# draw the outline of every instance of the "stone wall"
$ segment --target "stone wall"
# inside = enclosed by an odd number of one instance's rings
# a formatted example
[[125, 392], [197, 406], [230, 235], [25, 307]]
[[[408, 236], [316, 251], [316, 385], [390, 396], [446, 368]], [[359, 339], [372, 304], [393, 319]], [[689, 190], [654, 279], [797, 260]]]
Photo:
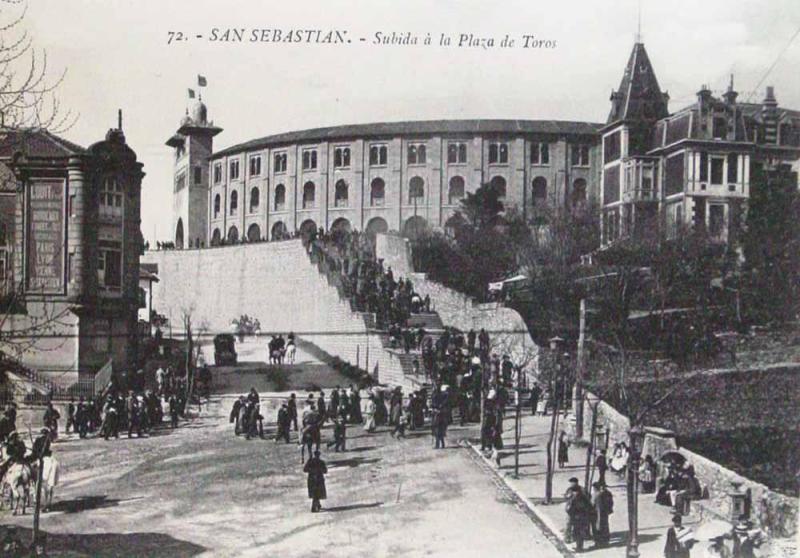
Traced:
[[[496, 303], [478, 304], [470, 297], [428, 279], [425, 273], [411, 273], [414, 289], [421, 297], [430, 296], [432, 309], [436, 311], [445, 325], [455, 327], [465, 332], [471, 329], [479, 330], [484, 327], [490, 334], [493, 352], [510, 355], [513, 362], [523, 365], [527, 373], [532, 376], [538, 363], [538, 348], [531, 338], [523, 319], [516, 311]], [[384, 264], [392, 266], [395, 277], [408, 276], [413, 269], [408, 241], [404, 238], [393, 235], [377, 235], [376, 248], [376, 257], [384, 259]]]
[[397, 359], [384, 350], [378, 335], [368, 331], [364, 318], [341, 300], [337, 291], [311, 262], [300, 240], [261, 243], [192, 250], [149, 251], [142, 258], [143, 262], [158, 263], [160, 281], [153, 286], [153, 306], [156, 311], [167, 316], [172, 322], [172, 335], [183, 335], [182, 315], [188, 310], [192, 313], [193, 329], [204, 330], [207, 335], [232, 331], [231, 320], [245, 314], [260, 320], [262, 334], [293, 332], [331, 354], [364, 367], [369, 352], [369, 373], [378, 366], [381, 382], [403, 376]]
[[[752, 506], [751, 518], [760, 526], [773, 536], [780, 537], [792, 536], [797, 532], [798, 512], [798, 499], [783, 495], [771, 490], [766, 486], [750, 480], [703, 456], [682, 448], [680, 451], [694, 467], [698, 480], [708, 491], [708, 498], [694, 503], [702, 513], [728, 519], [730, 514], [730, 493], [735, 482], [740, 485], [740, 490], [750, 490]], [[597, 404], [598, 424], [608, 431], [609, 447], [620, 441], [628, 442], [629, 420], [605, 402]], [[593, 412], [591, 406], [586, 405], [584, 415], [584, 431], [586, 435], [590, 432]], [[651, 453], [648, 449], [648, 440], [645, 440], [645, 453]], [[589, 400], [596, 400], [595, 396], [588, 394]], [[659, 459], [657, 453], [654, 458]]]

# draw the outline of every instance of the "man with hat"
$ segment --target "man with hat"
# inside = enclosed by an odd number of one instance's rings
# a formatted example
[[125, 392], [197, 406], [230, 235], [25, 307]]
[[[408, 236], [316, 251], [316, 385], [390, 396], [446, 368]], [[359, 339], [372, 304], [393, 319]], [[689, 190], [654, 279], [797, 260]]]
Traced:
[[584, 540], [588, 539], [590, 534], [590, 520], [592, 512], [592, 503], [581, 487], [576, 476], [569, 479], [570, 485], [565, 493], [566, 503], [566, 511], [568, 518], [566, 532], [566, 536], [567, 542], [575, 542], [577, 552], [583, 552]]
[[610, 538], [609, 516], [613, 513], [613, 496], [606, 486], [604, 482], [598, 481], [593, 483], [592, 498], [593, 515], [592, 532], [595, 543], [595, 548], [601, 548], [608, 545]]

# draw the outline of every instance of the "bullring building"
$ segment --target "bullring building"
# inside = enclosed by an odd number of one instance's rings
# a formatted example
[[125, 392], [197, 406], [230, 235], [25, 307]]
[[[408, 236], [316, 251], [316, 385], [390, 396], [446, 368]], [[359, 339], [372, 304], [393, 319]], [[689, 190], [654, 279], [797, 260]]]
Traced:
[[661, 90], [643, 44], [635, 43], [618, 90], [611, 94], [611, 111], [605, 123], [540, 120], [461, 120], [415, 121], [350, 125], [289, 132], [254, 139], [213, 153], [213, 138], [223, 130], [209, 121], [203, 100], [195, 100], [167, 144], [175, 149], [173, 230], [176, 248], [195, 248], [218, 244], [278, 239], [292, 233], [304, 234], [321, 227], [327, 230], [396, 231], [411, 238], [427, 227], [446, 230], [454, 224], [461, 199], [487, 182], [498, 186], [507, 204], [529, 219], [541, 214], [544, 208], [572, 211], [595, 207], [602, 212], [602, 235], [604, 244], [654, 228], [674, 231], [679, 223], [708, 228], [713, 237], [726, 242], [727, 232], [743, 213], [749, 194], [749, 178], [752, 165], [772, 168], [783, 165], [796, 167], [800, 154], [800, 112], [779, 108], [771, 87], [762, 104], [737, 103], [733, 84], [720, 100], [702, 86], [697, 103], [670, 115], [667, 94]]

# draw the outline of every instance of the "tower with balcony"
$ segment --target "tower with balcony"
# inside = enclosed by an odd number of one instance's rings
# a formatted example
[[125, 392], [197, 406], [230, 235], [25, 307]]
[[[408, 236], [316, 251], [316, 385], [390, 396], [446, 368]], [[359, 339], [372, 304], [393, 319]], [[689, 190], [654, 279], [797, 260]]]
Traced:
[[208, 119], [206, 106], [199, 97], [190, 103], [176, 133], [165, 143], [174, 149], [173, 213], [171, 230], [176, 249], [191, 248], [207, 246], [209, 174], [209, 160], [213, 151], [213, 138], [223, 130]]

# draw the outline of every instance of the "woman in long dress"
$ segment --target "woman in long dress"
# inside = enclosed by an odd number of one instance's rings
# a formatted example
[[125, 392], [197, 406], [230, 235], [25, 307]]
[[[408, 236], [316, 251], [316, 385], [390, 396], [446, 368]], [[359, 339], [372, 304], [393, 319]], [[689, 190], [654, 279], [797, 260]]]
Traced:
[[320, 451], [316, 450], [311, 458], [305, 463], [304, 470], [308, 475], [307, 481], [308, 491], [308, 496], [312, 501], [311, 512], [314, 513], [318, 512], [322, 509], [320, 501], [326, 499], [327, 495], [326, 491], [325, 476], [327, 473], [327, 467], [324, 461], [320, 457]]
[[364, 430], [369, 433], [375, 432], [376, 423], [375, 425], [375, 416], [376, 406], [373, 395], [370, 395], [368, 399], [364, 415], [365, 422], [364, 423]]
[[568, 450], [570, 443], [568, 438], [566, 432], [562, 430], [559, 437], [558, 444], [558, 460], [559, 468], [563, 468], [569, 460]]

